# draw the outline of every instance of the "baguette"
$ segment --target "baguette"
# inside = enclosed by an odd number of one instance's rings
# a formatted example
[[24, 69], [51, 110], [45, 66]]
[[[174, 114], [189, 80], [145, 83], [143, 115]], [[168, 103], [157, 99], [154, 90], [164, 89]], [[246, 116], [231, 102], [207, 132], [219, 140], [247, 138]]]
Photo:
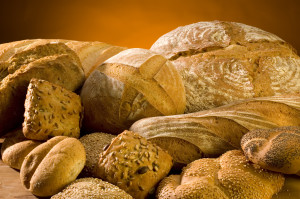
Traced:
[[[130, 130], [136, 132], [150, 140], [169, 152], [173, 157], [175, 162], [186, 164], [193, 159], [198, 159], [201, 155], [204, 157], [214, 157], [220, 155], [226, 151], [233, 149], [240, 148], [240, 141], [243, 135], [250, 130], [257, 129], [268, 129], [283, 126], [300, 126], [300, 95], [293, 96], [278, 96], [250, 99], [238, 102], [209, 110], [194, 113], [170, 116], [146, 118], [135, 122], [130, 128]], [[175, 139], [180, 139], [186, 141], [186, 150], [190, 149], [190, 154], [195, 154], [195, 157], [183, 158], [179, 159], [175, 157], [186, 157], [180, 149], [175, 142], [172, 146], [165, 144], [164, 139], [170, 142]]]

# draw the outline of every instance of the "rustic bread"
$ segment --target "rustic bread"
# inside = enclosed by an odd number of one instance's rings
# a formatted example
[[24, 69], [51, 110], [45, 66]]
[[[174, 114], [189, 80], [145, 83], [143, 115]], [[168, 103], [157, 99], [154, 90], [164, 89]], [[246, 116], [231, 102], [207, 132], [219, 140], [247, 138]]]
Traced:
[[130, 131], [124, 131], [115, 138], [104, 152], [100, 156], [97, 169], [97, 177], [116, 185], [130, 194], [133, 198], [140, 199], [144, 198], [150, 194], [155, 190], [155, 185], [164, 177], [168, 174], [172, 166], [172, 159], [170, 155], [157, 146], [146, 140], [146, 139], [135, 133]]
[[168, 199], [170, 198], [175, 199], [183, 198], [226, 199], [258, 199], [269, 199], [281, 189], [284, 183], [284, 178], [282, 174], [277, 173], [261, 169], [258, 166], [247, 161], [242, 151], [238, 150], [233, 150], [227, 152], [218, 158], [205, 158], [197, 160], [191, 163], [182, 171], [181, 175], [172, 175], [163, 179], [159, 185], [157, 192], [157, 199]]
[[83, 145], [85, 149], [86, 153], [86, 162], [84, 167], [80, 175], [80, 176], [85, 177], [92, 177], [96, 176], [96, 172], [95, 170], [97, 166], [99, 159], [100, 155], [110, 144], [113, 138], [117, 137], [116, 136], [110, 134], [97, 132], [95, 133], [88, 134], [80, 138], [79, 140]]
[[157, 40], [150, 49], [155, 52], [163, 55], [171, 61], [182, 76], [185, 87], [187, 104], [185, 112], [189, 113], [208, 109], [230, 103], [237, 100], [241, 100], [247, 98], [299, 93], [300, 89], [300, 59], [293, 48], [281, 39], [275, 35], [254, 27], [239, 23], [232, 22], [213, 21], [209, 22], [200, 22], [180, 27], [164, 35]]
[[282, 127], [271, 129], [256, 129], [249, 132], [243, 136], [241, 142], [241, 146], [245, 154], [246, 158], [262, 167], [262, 168], [270, 170], [287, 174], [293, 174], [300, 175], [300, 166], [299, 162], [300, 150], [300, 127], [292, 126], [287, 127]]
[[[34, 78], [46, 80], [59, 85], [69, 90], [73, 91], [79, 88], [82, 84], [84, 80], [84, 74], [79, 60], [76, 54], [65, 45], [57, 43], [58, 44], [51, 44], [51, 48], [66, 48], [69, 53], [67, 54], [58, 54], [51, 56], [47, 56], [40, 58], [38, 56], [34, 57], [34, 55], [40, 51], [35, 51], [39, 46], [28, 51], [36, 52], [35, 53], [21, 52], [24, 56], [21, 58], [28, 61], [22, 61], [27, 64], [21, 66], [11, 74], [7, 75], [0, 83], [0, 135], [4, 132], [21, 124], [23, 120], [24, 108], [24, 104], [27, 88], [31, 79]], [[6, 61], [10, 63], [13, 59]], [[28, 58], [27, 55], [31, 55]]]
[[23, 134], [22, 129], [23, 128], [19, 128], [7, 134], [5, 139], [1, 146], [1, 151], [2, 161], [9, 166], [15, 169], [20, 169], [25, 157], [36, 147], [42, 143], [42, 142], [31, 140], [26, 139]]
[[[240, 141], [243, 135], [250, 130], [257, 129], [268, 129], [283, 126], [300, 126], [300, 95], [294, 96], [276, 96], [250, 99], [233, 103], [209, 110], [194, 113], [171, 116], [157, 117], [143, 119], [138, 121], [131, 126], [130, 130], [138, 133], [167, 151], [173, 157], [175, 162], [187, 164], [193, 159], [196, 160], [202, 155], [204, 157], [214, 157], [220, 155], [228, 150], [240, 148]], [[191, 150], [190, 154], [194, 154], [194, 157], [187, 157], [182, 153], [181, 146], [177, 147], [174, 143], [171, 148], [168, 143], [161, 142], [159, 138], [168, 139], [170, 143], [175, 138], [184, 140], [187, 149]], [[181, 157], [180, 159], [175, 157]]]
[[80, 97], [76, 94], [56, 84], [43, 80], [33, 78], [30, 82], [27, 92], [25, 103], [25, 108], [23, 128], [23, 132], [26, 138], [30, 139], [39, 140], [46, 140], [51, 137], [62, 135], [72, 137], [79, 138], [80, 134], [80, 129], [83, 112]]
[[153, 53], [148, 50], [135, 48], [123, 51], [107, 60], [94, 71], [87, 79], [82, 87], [81, 94], [83, 105], [85, 109], [83, 123], [84, 130], [93, 132], [98, 131], [110, 132], [116, 134], [121, 132], [129, 127], [136, 120], [146, 117], [162, 115], [170, 115], [183, 113], [185, 106], [185, 98], [184, 89], [181, 78], [173, 66], [163, 56]]
[[82, 178], [76, 180], [69, 185], [65, 188], [59, 193], [51, 197], [51, 199], [132, 199], [132, 197], [123, 190], [118, 187], [114, 185], [97, 178]]
[[20, 178], [23, 186], [37, 196], [43, 196], [41, 197], [51, 196], [59, 192], [67, 185], [76, 179], [79, 174], [83, 168], [85, 163], [86, 157], [84, 148], [80, 141], [75, 138], [72, 138], [64, 136], [56, 136], [32, 150], [26, 157], [22, 165], [20, 172]]

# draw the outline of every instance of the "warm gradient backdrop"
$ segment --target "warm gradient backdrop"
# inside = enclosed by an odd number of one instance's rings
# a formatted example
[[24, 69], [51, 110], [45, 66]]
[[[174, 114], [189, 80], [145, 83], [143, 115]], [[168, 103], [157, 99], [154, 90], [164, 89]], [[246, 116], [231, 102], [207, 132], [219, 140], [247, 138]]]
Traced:
[[241, 22], [250, 25], [255, 26], [276, 34], [290, 43], [300, 52], [300, 0], [144, 0], [97, 0], [75, 0], [71, 1], [65, 0], [51, 0], [47, 1], [39, 0], [12, 0], [8, 1], [0, 0], [0, 43], [31, 38], [58, 38], [80, 40], [95, 40], [122, 46], [148, 48], [163, 34], [177, 27], [200, 21], [221, 20]]

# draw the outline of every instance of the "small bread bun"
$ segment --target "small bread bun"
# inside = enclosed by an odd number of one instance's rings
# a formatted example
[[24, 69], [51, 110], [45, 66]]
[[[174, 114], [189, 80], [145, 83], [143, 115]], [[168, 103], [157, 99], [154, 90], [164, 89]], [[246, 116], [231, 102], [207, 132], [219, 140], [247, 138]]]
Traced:
[[69, 185], [59, 193], [51, 197], [51, 199], [105, 199], [132, 199], [132, 197], [123, 190], [114, 185], [96, 178], [83, 178], [76, 180]]
[[127, 130], [115, 137], [107, 149], [100, 156], [100, 157], [97, 169], [97, 177], [116, 185], [127, 192], [136, 199], [143, 199], [153, 192], [157, 183], [168, 174], [172, 166], [172, 157], [156, 145], [153, 144], [134, 132], [128, 131]]
[[243, 150], [245, 154], [246, 158], [262, 167], [262, 168], [287, 174], [293, 174], [300, 175], [300, 127], [292, 126], [287, 127], [283, 127], [266, 130], [267, 129], [261, 129], [253, 130], [249, 132], [242, 137], [241, 144]]
[[94, 169], [95, 169], [98, 163], [100, 154], [104, 151], [106, 146], [107, 146], [111, 143], [112, 139], [116, 137], [117, 136], [105, 133], [97, 133], [99, 132], [95, 133], [88, 134], [84, 136], [79, 139], [80, 141], [83, 145], [85, 149], [86, 153], [86, 162], [85, 166], [80, 175], [80, 176], [85, 177], [95, 177], [95, 173]]

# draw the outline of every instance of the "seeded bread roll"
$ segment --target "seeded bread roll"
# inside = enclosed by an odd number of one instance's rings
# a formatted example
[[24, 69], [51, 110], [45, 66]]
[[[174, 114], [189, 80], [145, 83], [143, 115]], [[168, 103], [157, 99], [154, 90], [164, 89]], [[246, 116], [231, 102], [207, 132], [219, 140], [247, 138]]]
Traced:
[[266, 130], [267, 129], [259, 129], [253, 130], [249, 132], [242, 137], [241, 144], [243, 150], [247, 159], [261, 166], [262, 168], [283, 173], [288, 174], [293, 174], [300, 175], [300, 164], [299, 160], [300, 156], [300, 127], [292, 126], [287, 127], [283, 127]]
[[83, 145], [85, 149], [86, 153], [86, 162], [85, 166], [80, 175], [80, 176], [87, 177], [94, 177], [96, 176], [95, 172], [96, 173], [95, 169], [97, 166], [99, 159], [100, 155], [110, 144], [113, 138], [117, 137], [114, 135], [109, 134], [105, 133], [92, 133], [84, 136], [79, 139], [80, 141]]
[[44, 197], [51, 196], [59, 192], [67, 185], [76, 179], [79, 174], [83, 168], [86, 160], [86, 157], [84, 148], [80, 141], [75, 138], [71, 138], [64, 136], [56, 136], [32, 150], [26, 157], [22, 165], [20, 172], [20, 176], [21, 182], [25, 188], [32, 192], [34, 195]]
[[187, 105], [184, 113], [201, 111], [230, 103], [239, 100], [256, 97], [261, 97], [286, 94], [299, 94], [300, 88], [300, 59], [293, 48], [279, 37], [275, 35], [254, 27], [239, 23], [231, 22], [211, 21], [209, 22], [200, 22], [180, 27], [160, 37], [152, 46], [150, 50], [163, 55], [172, 62], [182, 77], [185, 86]]
[[25, 157], [36, 147], [41, 144], [41, 142], [32, 140], [29, 140], [24, 137], [22, 130], [22, 128], [15, 130], [7, 134], [5, 139], [1, 146], [1, 151], [2, 161], [6, 164], [15, 169], [20, 169]]
[[114, 185], [96, 178], [82, 178], [76, 180], [69, 185], [65, 188], [59, 193], [51, 197], [51, 199], [85, 199], [83, 198], [90, 199], [132, 199], [132, 197], [123, 190], [118, 187]]
[[81, 98], [85, 109], [83, 123], [84, 130], [92, 132], [101, 131], [117, 134], [128, 128], [135, 121], [142, 118], [161, 115], [170, 115], [183, 113], [185, 106], [185, 95], [181, 77], [170, 62], [162, 56], [145, 49], [138, 49], [136, 48], [123, 51], [107, 60], [101, 65], [88, 77], [83, 86], [81, 92]]
[[258, 199], [269, 199], [281, 189], [284, 183], [284, 178], [282, 174], [277, 173], [261, 169], [258, 166], [247, 161], [242, 151], [238, 150], [233, 150], [227, 152], [218, 158], [205, 158], [194, 161], [184, 168], [181, 175], [172, 175], [165, 178], [159, 184], [157, 191], [157, 199], [178, 199], [182, 198], [233, 199]]
[[62, 135], [72, 137], [79, 138], [80, 134], [80, 130], [83, 111], [80, 98], [78, 95], [56, 84], [50, 83], [50, 82], [38, 79], [32, 79], [28, 87], [25, 103], [25, 108], [23, 128], [23, 132], [26, 138], [30, 139], [39, 140], [46, 140], [51, 137]]
[[130, 194], [133, 198], [140, 199], [144, 198], [150, 194], [155, 190], [155, 185], [164, 177], [168, 174], [172, 166], [172, 157], [157, 146], [146, 140], [146, 139], [135, 133], [130, 131], [125, 131], [114, 138], [109, 146], [100, 156], [100, 157], [97, 169], [97, 177], [116, 185]]

